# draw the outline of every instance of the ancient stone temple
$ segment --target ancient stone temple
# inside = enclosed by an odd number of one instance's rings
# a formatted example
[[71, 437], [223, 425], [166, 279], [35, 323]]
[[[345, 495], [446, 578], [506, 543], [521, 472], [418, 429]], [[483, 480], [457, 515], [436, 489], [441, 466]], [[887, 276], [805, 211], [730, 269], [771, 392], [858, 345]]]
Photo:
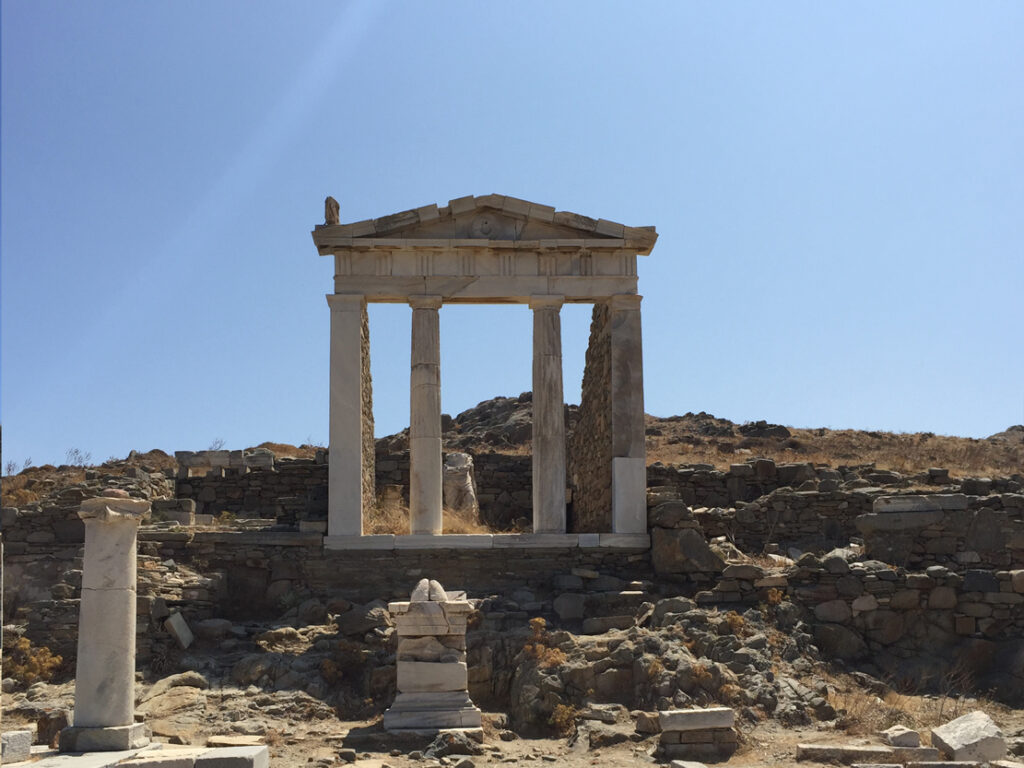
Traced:
[[[503, 195], [452, 199], [447, 206], [430, 205], [371, 220], [340, 225], [338, 203], [328, 197], [324, 222], [311, 233], [320, 254], [334, 256], [334, 291], [327, 297], [331, 315], [328, 548], [372, 546], [363, 536], [362, 513], [374, 503], [374, 454], [367, 309], [368, 302], [406, 303], [411, 307], [412, 341], [410, 368], [410, 539], [420, 543], [443, 532], [439, 313], [445, 304], [526, 304], [533, 312], [533, 542], [567, 536], [566, 490], [572, 486], [576, 509], [571, 528], [576, 533], [620, 535], [622, 544], [646, 535], [646, 489], [640, 304], [637, 288], [637, 256], [649, 254], [658, 237], [653, 227], [627, 227]], [[581, 450], [573, 452], [575, 466], [569, 478], [564, 421], [560, 309], [566, 302], [594, 304], [594, 319], [584, 381]]]

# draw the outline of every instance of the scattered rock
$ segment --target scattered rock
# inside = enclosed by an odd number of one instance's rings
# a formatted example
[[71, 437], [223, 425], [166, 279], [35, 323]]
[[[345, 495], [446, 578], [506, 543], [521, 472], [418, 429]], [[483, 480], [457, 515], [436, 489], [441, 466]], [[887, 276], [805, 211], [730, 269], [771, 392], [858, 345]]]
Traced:
[[945, 754], [949, 759], [956, 761], [987, 761], [998, 760], [1007, 754], [1007, 746], [1002, 733], [994, 721], [984, 711], [976, 710], [931, 730], [932, 744]]

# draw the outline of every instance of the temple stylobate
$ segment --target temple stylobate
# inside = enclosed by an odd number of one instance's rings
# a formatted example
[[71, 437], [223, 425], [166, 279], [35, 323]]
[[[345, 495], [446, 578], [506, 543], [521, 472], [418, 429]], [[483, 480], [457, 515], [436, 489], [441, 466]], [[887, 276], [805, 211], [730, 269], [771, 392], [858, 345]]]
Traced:
[[[340, 224], [334, 198], [326, 199], [325, 223], [311, 233], [320, 254], [334, 257], [334, 291], [327, 297], [331, 315], [328, 531], [324, 546], [341, 548], [371, 545], [363, 535], [363, 515], [374, 503], [374, 453], [367, 308], [368, 302], [407, 303], [412, 309], [410, 384], [410, 540], [420, 542], [443, 533], [439, 312], [445, 304], [527, 304], [533, 312], [533, 430], [532, 489], [534, 542], [557, 540], [569, 534], [566, 507], [567, 488], [572, 488], [579, 509], [570, 526], [577, 532], [617, 534], [624, 545], [646, 537], [646, 482], [640, 304], [637, 288], [637, 256], [649, 254], [658, 237], [653, 227], [631, 227], [495, 194], [451, 200], [447, 206], [430, 205], [371, 220]], [[565, 302], [595, 305], [584, 384], [583, 425], [596, 457], [567, 477], [560, 311]]]

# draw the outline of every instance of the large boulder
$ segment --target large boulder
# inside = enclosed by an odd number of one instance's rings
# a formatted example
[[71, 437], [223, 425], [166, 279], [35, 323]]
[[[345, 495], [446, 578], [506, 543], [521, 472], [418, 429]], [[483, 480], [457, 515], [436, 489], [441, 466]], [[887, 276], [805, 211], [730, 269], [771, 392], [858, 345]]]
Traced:
[[390, 626], [392, 622], [385, 603], [379, 600], [363, 605], [357, 605], [345, 613], [339, 615], [336, 619], [338, 626], [339, 633], [343, 635], [360, 635], [379, 627]]
[[686, 573], [701, 572], [720, 573], [724, 568], [725, 564], [723, 559], [711, 549], [704, 537], [697, 529], [668, 529], [656, 527], [652, 529], [652, 562], [656, 573]]
[[814, 629], [815, 642], [819, 649], [825, 656], [846, 660], [856, 659], [864, 655], [867, 650], [866, 642], [855, 632], [839, 624], [820, 624]]
[[1007, 747], [1002, 733], [994, 721], [984, 711], [976, 710], [931, 730], [932, 744], [945, 754], [948, 759], [955, 761], [981, 762], [998, 760], [1006, 755]]

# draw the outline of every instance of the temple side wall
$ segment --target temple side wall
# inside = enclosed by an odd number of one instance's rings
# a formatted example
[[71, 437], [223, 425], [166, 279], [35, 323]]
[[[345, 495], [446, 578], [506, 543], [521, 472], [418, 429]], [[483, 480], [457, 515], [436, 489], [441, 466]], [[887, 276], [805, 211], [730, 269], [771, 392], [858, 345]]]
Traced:
[[584, 372], [579, 421], [570, 441], [569, 460], [569, 473], [573, 490], [573, 498], [569, 529], [576, 532], [599, 532], [611, 530], [612, 485], [611, 380], [611, 313], [607, 304], [598, 302], [594, 306]]
[[370, 342], [368, 312], [366, 305], [361, 308], [361, 327], [360, 331], [361, 351], [361, 377], [362, 381], [361, 392], [362, 440], [362, 494], [364, 515], [374, 508], [376, 501], [375, 484], [375, 448], [372, 391], [372, 382], [370, 366]]

